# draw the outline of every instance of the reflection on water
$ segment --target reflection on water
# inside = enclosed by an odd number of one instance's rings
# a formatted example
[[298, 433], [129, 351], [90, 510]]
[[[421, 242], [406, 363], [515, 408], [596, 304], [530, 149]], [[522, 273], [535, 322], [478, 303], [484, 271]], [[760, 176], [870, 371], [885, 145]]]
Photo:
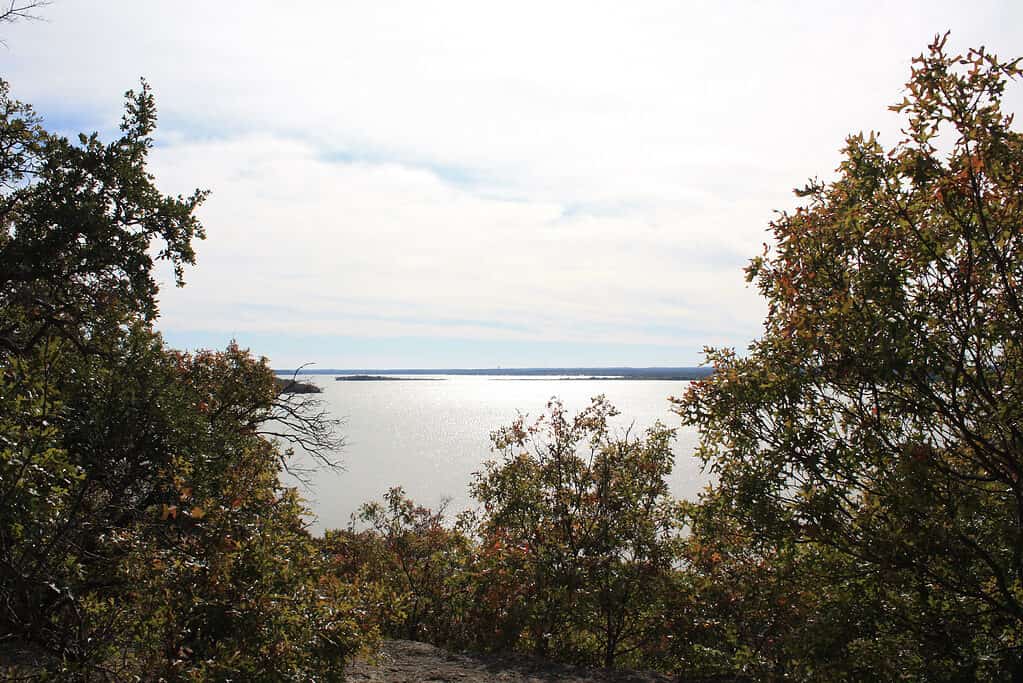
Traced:
[[[363, 502], [379, 498], [391, 486], [402, 486], [417, 503], [435, 507], [444, 499], [450, 499], [449, 511], [455, 512], [471, 505], [467, 489], [472, 473], [480, 469], [483, 462], [491, 457], [489, 433], [513, 420], [520, 411], [537, 417], [552, 396], [558, 396], [572, 413], [586, 406], [592, 396], [604, 393], [620, 412], [614, 424], [621, 429], [633, 424], [634, 434], [659, 421], [676, 428], [680, 420], [671, 412], [668, 397], [683, 393], [686, 382], [672, 381], [571, 380], [546, 378], [522, 380], [472, 376], [450, 376], [441, 381], [338, 382], [331, 376], [310, 376], [301, 378], [323, 387], [323, 407], [345, 422], [342, 431], [348, 444], [342, 454], [344, 472], [319, 471], [312, 475], [310, 487], [302, 490], [317, 518], [313, 526], [314, 532], [347, 525], [350, 514]], [[696, 443], [695, 431], [679, 429], [675, 448], [676, 462], [669, 486], [678, 497], [693, 497], [709, 480], [692, 454]]]

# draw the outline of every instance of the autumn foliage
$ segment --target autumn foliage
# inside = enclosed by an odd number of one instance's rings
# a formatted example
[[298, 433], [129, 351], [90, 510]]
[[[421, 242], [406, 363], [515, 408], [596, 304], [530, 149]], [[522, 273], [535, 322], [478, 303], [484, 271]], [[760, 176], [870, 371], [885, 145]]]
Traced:
[[[702, 430], [700, 454], [718, 476], [713, 508], [772, 556], [795, 562], [795, 574], [817, 576], [814, 617], [823, 622], [817, 632], [791, 631], [791, 638], [819, 638], [820, 649], [849, 670], [870, 678], [989, 679], [1023, 675], [1023, 490], [1019, 474], [1023, 468], [1023, 355], [1023, 289], [1023, 139], [999, 105], [1008, 80], [1020, 77], [1018, 61], [1004, 62], [980, 49], [959, 57], [946, 54], [946, 38], [940, 38], [915, 63], [904, 101], [892, 108], [905, 117], [904, 138], [886, 149], [875, 134], [849, 137], [836, 181], [811, 183], [799, 193], [806, 203], [772, 223], [773, 243], [746, 271], [770, 305], [763, 335], [743, 357], [728, 350], [710, 350], [713, 379], [694, 385], [678, 406], [684, 420]], [[806, 654], [774, 662], [779, 675], [809, 670], [814, 661]], [[711, 543], [718, 542], [715, 522], [705, 525]], [[743, 596], [759, 589], [752, 579]]]
[[357, 520], [370, 528], [328, 533], [327, 539], [340, 561], [345, 579], [382, 578], [388, 592], [390, 611], [382, 614], [385, 631], [394, 636], [423, 639], [449, 646], [493, 650], [520, 650], [558, 659], [610, 666], [642, 662], [645, 653], [665, 639], [664, 603], [679, 548], [679, 507], [668, 494], [666, 479], [673, 463], [671, 430], [658, 425], [640, 437], [614, 432], [608, 421], [616, 411], [600, 396], [581, 412], [571, 417], [558, 401], [550, 402], [547, 413], [531, 423], [524, 417], [493, 434], [494, 450], [501, 458], [486, 464], [471, 486], [479, 511], [462, 515], [455, 523], [408, 500], [399, 488], [388, 492], [383, 503], [364, 505]]
[[[180, 280], [202, 230], [193, 213], [205, 194], [174, 198], [160, 194], [145, 169], [156, 112], [148, 87], [127, 95], [122, 137], [107, 145], [85, 135], [76, 143], [47, 132], [29, 107], [9, 97], [6, 84], [0, 84], [0, 475], [0, 672], [5, 676], [51, 677], [58, 680], [226, 680], [336, 679], [345, 661], [374, 631], [358, 619], [361, 598], [323, 569], [325, 557], [304, 528], [303, 509], [295, 492], [281, 486], [279, 476], [288, 453], [261, 433], [280, 418], [302, 427], [302, 413], [278, 392], [268, 363], [233, 345], [222, 352], [181, 353], [168, 349], [151, 325], [157, 314], [155, 261], [170, 261]], [[295, 434], [328, 444], [329, 423]]]

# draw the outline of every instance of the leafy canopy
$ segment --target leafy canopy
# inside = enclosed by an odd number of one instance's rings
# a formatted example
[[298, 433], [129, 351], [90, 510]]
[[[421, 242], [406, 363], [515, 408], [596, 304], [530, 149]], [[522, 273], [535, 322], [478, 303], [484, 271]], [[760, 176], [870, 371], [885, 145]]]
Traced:
[[836, 181], [813, 182], [797, 193], [805, 204], [772, 222], [774, 242], [746, 271], [770, 305], [762, 336], [742, 358], [726, 348], [707, 351], [716, 371], [711, 380], [695, 384], [677, 406], [685, 421], [701, 429], [700, 453], [718, 478], [719, 514], [731, 515], [758, 537], [820, 546], [838, 553], [858, 576], [869, 576], [889, 614], [875, 617], [909, 634], [921, 667], [962, 673], [1019, 669], [1023, 644], [1023, 389], [1023, 139], [1000, 106], [1006, 83], [1020, 76], [1019, 60], [1005, 62], [979, 48], [959, 57], [946, 53], [946, 35], [915, 60], [904, 101], [892, 108], [905, 116], [904, 138], [887, 150], [875, 134], [848, 137]]
[[157, 314], [156, 261], [170, 262], [181, 285], [184, 266], [194, 262], [193, 242], [204, 234], [195, 212], [206, 193], [174, 198], [160, 193], [146, 167], [157, 113], [148, 85], [127, 94], [120, 138], [104, 145], [95, 134], [72, 141], [46, 131], [30, 107], [11, 98], [6, 83], [0, 82], [0, 648], [0, 674], [66, 680], [337, 680], [345, 659], [361, 645], [368, 630], [358, 617], [359, 599], [354, 590], [325, 571], [326, 556], [306, 531], [297, 493], [282, 486], [279, 476], [289, 456], [267, 437], [286, 434], [324, 460], [336, 442], [331, 421], [304, 399], [280, 395], [268, 364], [233, 344], [223, 352], [180, 353], [167, 348], [152, 326]]

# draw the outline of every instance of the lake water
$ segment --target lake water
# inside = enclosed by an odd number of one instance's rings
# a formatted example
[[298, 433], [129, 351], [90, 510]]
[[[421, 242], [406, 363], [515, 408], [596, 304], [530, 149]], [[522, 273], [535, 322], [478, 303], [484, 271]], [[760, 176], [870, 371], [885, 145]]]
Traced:
[[[679, 417], [670, 411], [669, 396], [682, 394], [687, 382], [560, 379], [556, 378], [512, 379], [487, 376], [447, 376], [438, 381], [335, 381], [331, 374], [299, 377], [321, 386], [323, 407], [345, 423], [341, 429], [347, 444], [341, 455], [344, 472], [318, 471], [312, 475], [309, 487], [299, 487], [315, 514], [313, 531], [346, 526], [352, 513], [365, 501], [379, 499], [391, 486], [402, 486], [415, 502], [435, 508], [443, 499], [450, 499], [448, 510], [453, 513], [472, 505], [467, 484], [485, 460], [491, 459], [490, 432], [513, 421], [520, 411], [534, 417], [543, 412], [550, 397], [558, 396], [572, 414], [587, 405], [592, 395], [605, 394], [621, 413], [613, 422], [618, 429], [634, 424], [633, 433], [638, 433], [658, 420], [671, 427], [679, 427]], [[709, 480], [692, 454], [698, 439], [694, 430], [679, 428], [674, 450], [677, 459], [669, 484], [674, 496], [692, 498]]]

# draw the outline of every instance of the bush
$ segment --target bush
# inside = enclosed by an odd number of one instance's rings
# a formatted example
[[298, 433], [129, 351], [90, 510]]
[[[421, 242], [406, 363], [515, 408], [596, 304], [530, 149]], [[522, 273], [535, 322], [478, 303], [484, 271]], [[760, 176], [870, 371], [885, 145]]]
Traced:
[[378, 594], [376, 618], [384, 633], [393, 637], [426, 641], [449, 645], [465, 642], [463, 630], [466, 608], [462, 596], [466, 587], [465, 572], [471, 564], [472, 542], [465, 534], [446, 525], [443, 511], [435, 512], [411, 502], [401, 488], [392, 488], [384, 497], [384, 503], [371, 502], [363, 505], [355, 517], [368, 529], [356, 532], [355, 521], [346, 531], [327, 531], [324, 545], [334, 557], [339, 576], [363, 585], [372, 585]]
[[626, 656], [637, 655], [660, 638], [662, 600], [677, 553], [679, 510], [668, 494], [666, 479], [673, 465], [671, 446], [673, 431], [657, 424], [640, 440], [627, 433], [613, 436], [607, 420], [618, 413], [602, 396], [577, 415], [569, 418], [560, 402], [550, 402], [549, 414], [528, 425], [523, 417], [493, 435], [494, 447], [503, 456], [476, 476], [471, 492], [483, 506], [477, 532], [481, 543], [479, 580], [485, 604], [492, 604], [504, 642], [531, 649], [537, 653], [614, 666]]

